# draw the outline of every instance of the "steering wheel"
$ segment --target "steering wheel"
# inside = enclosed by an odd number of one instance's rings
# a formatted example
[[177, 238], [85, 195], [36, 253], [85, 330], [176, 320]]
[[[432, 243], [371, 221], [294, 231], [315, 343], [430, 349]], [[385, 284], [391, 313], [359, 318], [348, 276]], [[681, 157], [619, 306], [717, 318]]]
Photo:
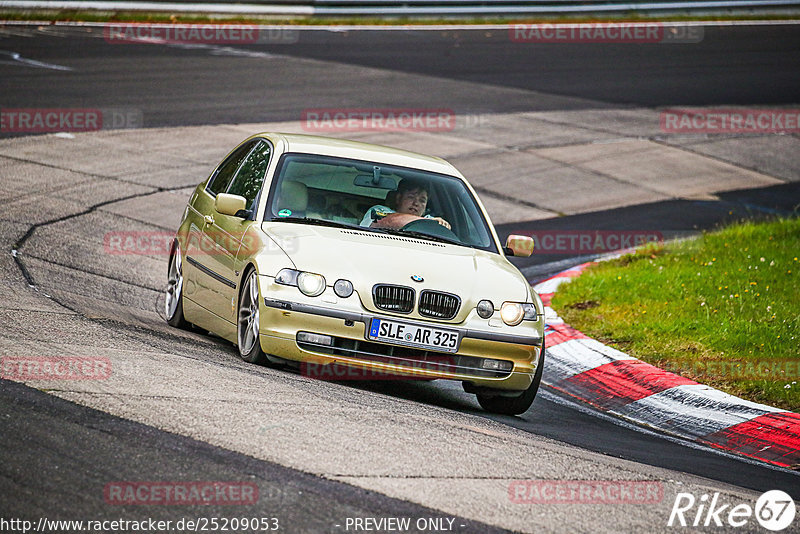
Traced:
[[459, 242], [461, 241], [455, 233], [451, 230], [440, 224], [437, 220], [424, 218], [422, 219], [415, 220], [400, 228], [401, 231], [411, 231], [418, 232]]

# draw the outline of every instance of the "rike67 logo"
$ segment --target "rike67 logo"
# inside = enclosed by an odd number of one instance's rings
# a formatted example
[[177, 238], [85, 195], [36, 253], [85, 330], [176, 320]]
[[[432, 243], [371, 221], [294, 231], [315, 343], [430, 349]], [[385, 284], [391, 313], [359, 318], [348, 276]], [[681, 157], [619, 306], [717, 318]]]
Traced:
[[698, 500], [692, 493], [678, 493], [674, 502], [667, 525], [683, 527], [721, 527], [725, 526], [753, 528], [752, 520], [754, 516], [761, 527], [774, 532], [782, 531], [792, 525], [796, 512], [796, 506], [792, 498], [786, 493], [780, 490], [770, 490], [761, 495], [757, 500], [754, 507], [745, 503], [734, 504], [720, 502], [720, 493], [716, 492], [711, 496], [704, 494]]

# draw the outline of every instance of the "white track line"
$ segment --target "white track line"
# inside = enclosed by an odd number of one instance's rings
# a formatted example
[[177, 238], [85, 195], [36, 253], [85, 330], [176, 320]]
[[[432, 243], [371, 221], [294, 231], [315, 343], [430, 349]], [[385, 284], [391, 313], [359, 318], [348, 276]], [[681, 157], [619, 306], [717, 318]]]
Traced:
[[3, 62], [9, 64], [18, 64], [31, 67], [42, 68], [64, 71], [72, 71], [73, 69], [69, 67], [34, 60], [22, 57], [19, 53], [8, 51], [0, 50], [0, 56], [4, 56], [8, 57], [12, 60], [10, 61]]

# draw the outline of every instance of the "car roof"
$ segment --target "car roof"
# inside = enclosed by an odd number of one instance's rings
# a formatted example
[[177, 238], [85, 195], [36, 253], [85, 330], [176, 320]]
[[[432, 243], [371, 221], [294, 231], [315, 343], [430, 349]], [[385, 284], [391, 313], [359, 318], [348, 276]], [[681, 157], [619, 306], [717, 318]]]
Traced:
[[285, 151], [317, 154], [370, 161], [420, 169], [464, 178], [456, 168], [448, 162], [441, 158], [385, 146], [355, 141], [312, 135], [265, 132], [257, 135], [270, 138], [274, 141], [282, 140], [285, 144]]

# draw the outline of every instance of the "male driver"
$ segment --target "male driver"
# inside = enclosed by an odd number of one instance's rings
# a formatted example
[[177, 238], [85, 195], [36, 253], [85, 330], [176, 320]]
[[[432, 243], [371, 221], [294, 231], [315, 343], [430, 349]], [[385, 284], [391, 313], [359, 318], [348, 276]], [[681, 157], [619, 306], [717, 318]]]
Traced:
[[380, 228], [393, 228], [398, 229], [414, 221], [421, 219], [429, 219], [434, 220], [450, 230], [450, 224], [445, 220], [439, 217], [432, 217], [428, 215], [424, 215], [429, 195], [427, 186], [424, 182], [410, 178], [406, 178], [400, 181], [394, 195], [387, 202], [391, 207], [384, 205], [375, 205], [368, 210], [359, 225]]

